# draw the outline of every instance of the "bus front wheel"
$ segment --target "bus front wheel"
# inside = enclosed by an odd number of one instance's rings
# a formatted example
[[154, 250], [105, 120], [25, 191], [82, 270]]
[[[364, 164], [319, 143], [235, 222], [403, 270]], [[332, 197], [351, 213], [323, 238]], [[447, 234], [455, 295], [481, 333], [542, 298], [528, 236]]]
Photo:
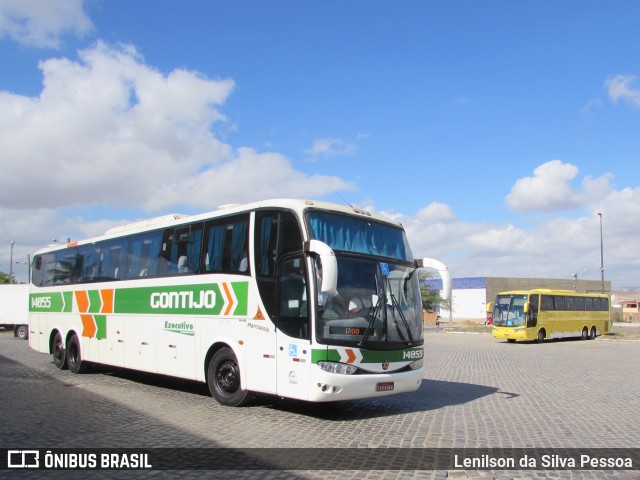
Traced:
[[250, 400], [249, 391], [241, 389], [241, 384], [240, 369], [234, 353], [230, 348], [225, 347], [217, 351], [210, 360], [207, 369], [207, 381], [209, 389], [213, 397], [221, 404], [227, 406], [240, 406], [246, 404]]
[[545, 331], [542, 329], [538, 331], [537, 340], [538, 343], [543, 343], [545, 338]]

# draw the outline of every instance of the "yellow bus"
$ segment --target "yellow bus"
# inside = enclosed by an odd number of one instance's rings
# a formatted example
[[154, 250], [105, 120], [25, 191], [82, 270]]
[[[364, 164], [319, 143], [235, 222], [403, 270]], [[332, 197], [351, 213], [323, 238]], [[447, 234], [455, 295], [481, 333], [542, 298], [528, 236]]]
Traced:
[[511, 342], [518, 340], [536, 340], [540, 343], [547, 339], [553, 339], [571, 337], [580, 337], [584, 339], [593, 339], [600, 335], [610, 333], [610, 304], [608, 294], [587, 294], [564, 290], [533, 289], [498, 293], [494, 302], [487, 303], [487, 311], [491, 320], [493, 337]]

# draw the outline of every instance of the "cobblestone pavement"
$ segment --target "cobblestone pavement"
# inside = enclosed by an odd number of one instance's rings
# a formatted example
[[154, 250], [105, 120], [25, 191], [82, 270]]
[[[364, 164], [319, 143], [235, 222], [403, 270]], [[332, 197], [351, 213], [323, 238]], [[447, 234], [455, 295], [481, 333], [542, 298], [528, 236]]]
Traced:
[[[426, 366], [424, 382], [417, 393], [327, 405], [315, 405], [269, 398], [260, 399], [250, 407], [228, 408], [216, 404], [202, 384], [120, 370], [103, 369], [79, 376], [54, 368], [50, 357], [30, 350], [26, 343], [7, 332], [0, 334], [0, 445], [4, 448], [234, 448], [299, 447], [364, 448], [640, 448], [639, 396], [640, 342], [606, 339], [507, 344], [484, 334], [427, 333], [426, 338]], [[233, 471], [10, 471], [3, 478], [170, 478], [233, 478], [314, 479], [319, 478], [480, 479], [563, 479], [640, 478], [640, 470], [597, 471], [543, 470], [449, 470], [429, 471], [357, 470]]]

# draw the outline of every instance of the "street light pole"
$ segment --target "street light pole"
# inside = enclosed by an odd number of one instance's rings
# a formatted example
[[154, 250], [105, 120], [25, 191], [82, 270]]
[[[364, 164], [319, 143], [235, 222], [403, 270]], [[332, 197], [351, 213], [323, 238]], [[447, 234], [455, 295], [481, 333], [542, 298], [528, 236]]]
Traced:
[[9, 279], [9, 283], [12, 284], [13, 282], [12, 269], [13, 271], [13, 250], [15, 242], [16, 241], [11, 241], [10, 244], [11, 248], [10, 249], [10, 260]]
[[602, 213], [598, 212], [600, 227], [600, 250], [601, 262], [600, 266], [601, 274], [601, 285], [602, 293], [605, 293], [605, 288], [604, 271], [603, 248], [603, 240], [602, 217]]

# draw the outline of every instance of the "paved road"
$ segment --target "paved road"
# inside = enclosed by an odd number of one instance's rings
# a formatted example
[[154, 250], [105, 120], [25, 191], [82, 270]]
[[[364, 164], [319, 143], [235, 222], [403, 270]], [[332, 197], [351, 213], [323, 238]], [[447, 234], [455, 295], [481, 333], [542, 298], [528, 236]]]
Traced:
[[[428, 332], [426, 340], [426, 375], [419, 392], [325, 406], [265, 398], [246, 408], [222, 408], [209, 396], [205, 385], [120, 370], [105, 370], [79, 376], [55, 369], [48, 356], [30, 350], [26, 342], [14, 338], [11, 333], [0, 333], [0, 448], [214, 448], [320, 447], [343, 448], [556, 448], [640, 448], [639, 395], [640, 343], [600, 338], [594, 341], [562, 341], [540, 344], [509, 344], [485, 335]], [[180, 472], [184, 478], [562, 478], [573, 479], [640, 478], [640, 471], [598, 471], [536, 470], [518, 471], [449, 469], [430, 471], [250, 471]], [[3, 478], [132, 478], [174, 478], [177, 472], [149, 471], [130, 472], [12, 471]]]

